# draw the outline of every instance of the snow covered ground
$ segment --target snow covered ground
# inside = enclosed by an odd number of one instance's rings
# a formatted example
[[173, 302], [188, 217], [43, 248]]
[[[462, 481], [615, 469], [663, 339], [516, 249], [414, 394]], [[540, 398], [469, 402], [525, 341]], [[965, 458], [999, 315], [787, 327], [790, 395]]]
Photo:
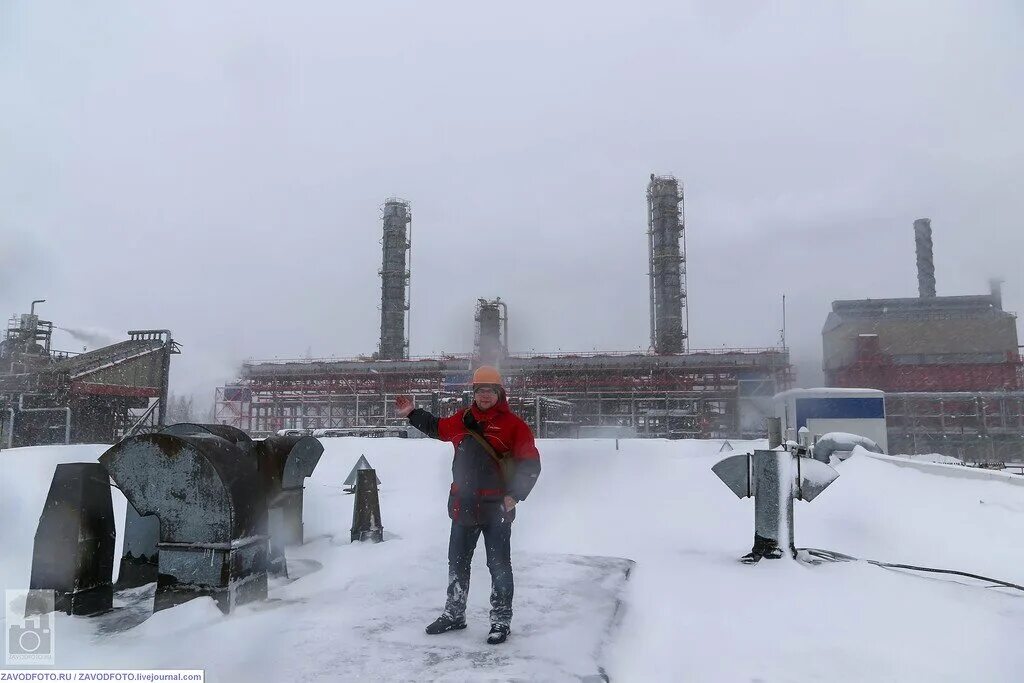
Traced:
[[[166, 610], [127, 630], [146, 615], [152, 588], [117, 595], [120, 611], [95, 619], [60, 617], [57, 624], [57, 667], [149, 667], [204, 668], [213, 681], [504, 679], [562, 680], [596, 674], [600, 665], [614, 681], [1024, 681], [1018, 638], [1024, 627], [1024, 595], [961, 578], [886, 570], [862, 562], [811, 566], [787, 560], [744, 566], [735, 559], [749, 549], [752, 532], [752, 502], [737, 500], [709, 469], [720, 458], [720, 442], [627, 440], [569, 440], [540, 441], [544, 470], [531, 498], [521, 505], [512, 536], [517, 585], [512, 635], [504, 647], [486, 645], [488, 577], [481, 546], [475, 560], [468, 629], [432, 638], [421, 631], [443, 606], [451, 446], [426, 440], [324, 439], [325, 453], [306, 490], [306, 545], [289, 553], [292, 580], [271, 582], [270, 600], [224, 617], [207, 598]], [[796, 503], [796, 543], [870, 559], [963, 570], [1024, 584], [1024, 488], [1004, 479], [967, 479], [950, 475], [938, 465], [910, 468], [859, 453], [837, 466], [841, 477], [812, 503]], [[14, 449], [0, 454], [0, 588], [24, 588], [29, 580], [33, 536], [55, 463], [94, 460], [104, 445]], [[349, 544], [352, 497], [342, 494], [341, 483], [361, 453], [379, 471], [385, 544]], [[121, 522], [124, 500], [115, 489], [115, 509]], [[636, 562], [627, 583], [623, 561]], [[621, 620], [609, 639], [608, 624]], [[753, 444], [732, 443], [737, 452]]]

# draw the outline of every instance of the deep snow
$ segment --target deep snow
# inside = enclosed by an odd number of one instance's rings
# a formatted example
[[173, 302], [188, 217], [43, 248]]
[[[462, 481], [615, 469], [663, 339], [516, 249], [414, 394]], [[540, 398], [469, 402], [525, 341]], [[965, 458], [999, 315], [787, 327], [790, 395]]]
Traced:
[[[210, 680], [296, 680], [522, 678], [551, 680], [594, 673], [600, 663], [614, 681], [1021, 681], [1024, 675], [1016, 648], [1024, 623], [1024, 595], [951, 577], [922, 576], [856, 563], [810, 566], [785, 560], [745, 566], [735, 560], [750, 548], [753, 524], [751, 500], [737, 500], [709, 469], [724, 456], [717, 441], [619, 440], [565, 440], [539, 441], [544, 469], [533, 495], [521, 505], [512, 537], [517, 586], [512, 638], [498, 649], [485, 644], [488, 579], [481, 547], [475, 558], [469, 629], [428, 639], [421, 629], [443, 606], [450, 445], [424, 440], [324, 438], [325, 455], [307, 486], [305, 522], [308, 544], [288, 554], [294, 581], [271, 583], [271, 601], [223, 617], [210, 600], [198, 600], [161, 613], [126, 631], [113, 615], [93, 619], [61, 617], [57, 623], [58, 667], [204, 667]], [[964, 479], [936, 470], [904, 467], [860, 453], [836, 466], [842, 476], [812, 503], [796, 502], [796, 545], [829, 549], [864, 558], [957, 569], [1024, 584], [1024, 488], [999, 479]], [[0, 589], [27, 586], [33, 536], [55, 463], [96, 459], [105, 446], [25, 448], [0, 453]], [[360, 455], [365, 454], [381, 478], [381, 510], [388, 541], [379, 545], [348, 544], [352, 497], [343, 494], [341, 484]], [[142, 619], [148, 591], [117, 596], [124, 605], [118, 619]], [[620, 589], [624, 611], [612, 642], [601, 645]], [[622, 591], [621, 565], [605, 558], [629, 558], [637, 563]], [[120, 525], [124, 501], [115, 489], [115, 509]], [[754, 445], [734, 441], [734, 454]]]

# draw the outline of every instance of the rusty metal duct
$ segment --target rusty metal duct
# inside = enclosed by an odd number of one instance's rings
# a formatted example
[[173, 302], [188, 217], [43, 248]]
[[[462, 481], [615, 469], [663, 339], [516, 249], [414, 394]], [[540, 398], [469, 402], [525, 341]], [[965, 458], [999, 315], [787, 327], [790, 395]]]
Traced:
[[183, 425], [179, 434], [165, 432], [128, 437], [106, 451], [99, 460], [140, 515], [154, 514], [160, 521], [160, 541], [157, 546], [159, 574], [153, 610], [158, 611], [200, 596], [212, 596], [225, 613], [242, 603], [267, 597], [267, 503], [251, 440], [236, 442], [211, 433], [206, 425]]
[[409, 349], [408, 334], [408, 315], [410, 308], [411, 211], [409, 202], [396, 198], [389, 198], [383, 206], [383, 259], [380, 273], [382, 280], [381, 318], [381, 334], [378, 358], [389, 360], [408, 358]]
[[160, 433], [184, 436], [215, 436], [233, 443], [248, 456], [255, 457], [268, 507], [270, 540], [268, 568], [275, 574], [286, 575], [284, 547], [290, 545], [301, 545], [303, 541], [303, 526], [302, 519], [304, 479], [312, 475], [323, 451], [323, 445], [318, 439], [307, 436], [271, 436], [254, 443], [247, 434], [231, 425], [179, 423], [163, 429]]
[[933, 252], [932, 231], [929, 218], [921, 218], [914, 221], [915, 242], [919, 292], [919, 298], [936, 298], [936, 285]]
[[686, 311], [685, 252], [685, 237], [683, 203], [683, 193], [676, 178], [671, 176], [656, 176], [652, 174], [647, 190], [648, 214], [651, 348], [658, 354], [681, 353], [685, 351], [688, 334], [688, 323]]

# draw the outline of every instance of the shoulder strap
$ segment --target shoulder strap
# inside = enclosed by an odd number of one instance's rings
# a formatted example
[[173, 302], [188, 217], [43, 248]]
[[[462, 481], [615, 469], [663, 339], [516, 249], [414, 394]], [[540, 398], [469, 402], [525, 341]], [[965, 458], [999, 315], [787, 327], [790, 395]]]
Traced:
[[467, 428], [467, 432], [481, 445], [497, 466], [504, 481], [505, 475], [502, 465], [502, 459], [491, 445], [482, 435], [475, 431]]

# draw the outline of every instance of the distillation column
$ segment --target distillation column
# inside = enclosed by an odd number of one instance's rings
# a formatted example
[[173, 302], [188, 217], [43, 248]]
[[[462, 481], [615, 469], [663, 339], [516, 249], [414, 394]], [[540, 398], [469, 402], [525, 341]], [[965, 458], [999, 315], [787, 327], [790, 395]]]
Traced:
[[681, 353], [685, 351], [688, 334], [688, 318], [686, 314], [685, 249], [685, 233], [683, 215], [683, 193], [676, 178], [671, 176], [656, 176], [652, 174], [647, 190], [648, 212], [650, 303], [651, 346], [658, 354]]
[[478, 300], [475, 316], [476, 329], [475, 340], [475, 355], [481, 364], [498, 365], [508, 355], [507, 340], [507, 306], [500, 298], [490, 301], [482, 298]]
[[382, 268], [379, 272], [382, 278], [381, 327], [379, 358], [389, 360], [408, 358], [407, 318], [409, 309], [409, 294], [410, 274], [408, 263], [411, 244], [411, 212], [409, 202], [395, 198], [389, 198], [383, 206], [383, 255]]

